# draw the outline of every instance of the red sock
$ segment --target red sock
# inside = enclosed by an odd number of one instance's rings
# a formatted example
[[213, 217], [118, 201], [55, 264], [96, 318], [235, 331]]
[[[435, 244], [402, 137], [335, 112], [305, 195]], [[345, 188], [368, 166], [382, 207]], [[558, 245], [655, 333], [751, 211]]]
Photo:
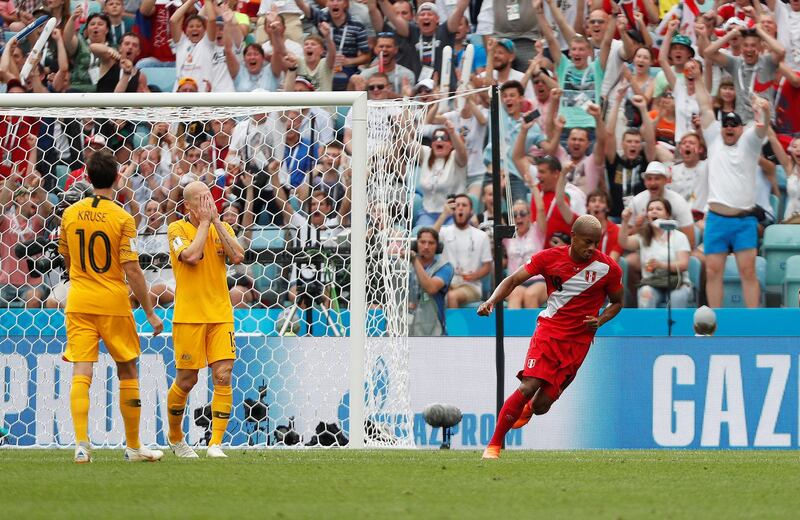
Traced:
[[504, 438], [506, 434], [521, 415], [525, 405], [529, 400], [517, 389], [511, 394], [505, 402], [498, 416], [496, 427], [493, 435], [488, 445], [501, 446]]

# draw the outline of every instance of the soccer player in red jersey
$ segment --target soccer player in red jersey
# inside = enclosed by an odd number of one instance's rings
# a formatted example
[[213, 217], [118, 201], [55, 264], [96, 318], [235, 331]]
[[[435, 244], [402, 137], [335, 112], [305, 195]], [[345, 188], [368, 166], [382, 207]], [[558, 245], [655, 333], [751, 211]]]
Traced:
[[[485, 459], [498, 459], [504, 437], [510, 429], [525, 426], [532, 416], [546, 413], [574, 378], [588, 351], [597, 329], [618, 314], [623, 305], [622, 271], [616, 262], [599, 250], [602, 233], [601, 223], [593, 216], [584, 214], [573, 222], [570, 245], [547, 249], [534, 254], [528, 262], [501, 282], [488, 300], [478, 307], [478, 315], [489, 316], [496, 304], [501, 303], [516, 287], [535, 275], [543, 275], [546, 279], [548, 296], [546, 309], [540, 312], [523, 368], [517, 375], [521, 382], [519, 387], [505, 402], [499, 414], [495, 431], [483, 455]], [[611, 303], [598, 315], [600, 309], [607, 299]]]

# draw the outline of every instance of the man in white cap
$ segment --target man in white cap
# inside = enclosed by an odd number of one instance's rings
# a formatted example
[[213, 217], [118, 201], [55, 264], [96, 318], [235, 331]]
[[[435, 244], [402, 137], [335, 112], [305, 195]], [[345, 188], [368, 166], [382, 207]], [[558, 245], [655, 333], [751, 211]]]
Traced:
[[657, 161], [651, 161], [643, 174], [646, 190], [633, 197], [631, 206], [633, 211], [632, 222], [628, 223], [637, 228], [643, 224], [647, 213], [647, 206], [651, 199], [661, 198], [666, 200], [670, 203], [672, 211], [672, 218], [677, 221], [680, 229], [688, 238], [691, 248], [695, 247], [694, 222], [691, 207], [684, 197], [667, 187], [671, 174], [665, 165]]
[[717, 325], [715, 312], [709, 307], [704, 305], [695, 310], [693, 321], [695, 336], [712, 336], [715, 334]]

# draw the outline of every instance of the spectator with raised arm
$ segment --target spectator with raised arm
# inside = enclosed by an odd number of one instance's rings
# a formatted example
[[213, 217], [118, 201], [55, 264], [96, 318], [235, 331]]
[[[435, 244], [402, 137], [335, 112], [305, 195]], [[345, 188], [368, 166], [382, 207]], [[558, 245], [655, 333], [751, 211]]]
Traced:
[[325, 10], [309, 5], [303, 0], [296, 0], [298, 7], [302, 10], [309, 22], [317, 26], [324, 22], [330, 26], [337, 51], [335, 61], [335, 68], [337, 72], [333, 78], [333, 90], [339, 91], [346, 90], [348, 79], [358, 71], [358, 67], [369, 63], [371, 57], [366, 26], [353, 18], [348, 11], [349, 5], [349, 0], [328, 0]]
[[[705, 58], [721, 67], [731, 75], [736, 91], [736, 112], [745, 124], [753, 120], [752, 95], [757, 95], [773, 103], [775, 96], [775, 81], [778, 68], [785, 55], [785, 50], [782, 45], [765, 31], [760, 22], [752, 29], [743, 30], [737, 26], [708, 47], [705, 53]], [[722, 48], [732, 37], [742, 35], [742, 56], [736, 57], [721, 52]], [[765, 44], [769, 53], [762, 53]]]
[[170, 27], [176, 55], [175, 67], [177, 78], [192, 78], [201, 91], [210, 91], [212, 74], [213, 60], [215, 49], [217, 30], [215, 1], [204, 2], [205, 19], [199, 14], [188, 14], [195, 4], [192, 0], [184, 0], [183, 4], [170, 16]]
[[720, 307], [723, 299], [723, 276], [726, 259], [730, 251], [735, 255], [747, 307], [758, 307], [760, 299], [760, 289], [755, 270], [758, 240], [758, 220], [752, 213], [756, 204], [757, 168], [762, 146], [766, 139], [770, 118], [769, 101], [754, 95], [751, 100], [756, 120], [745, 127], [741, 117], [735, 111], [722, 114], [721, 122], [715, 119], [710, 96], [701, 81], [696, 85], [696, 95], [701, 111], [701, 121], [708, 148], [708, 209], [704, 237], [704, 248], [706, 264], [706, 293], [710, 307]]
[[624, 91], [618, 92], [616, 102], [610, 109], [608, 119], [605, 126], [606, 130], [605, 154], [606, 160], [606, 184], [611, 200], [611, 217], [619, 217], [633, 196], [645, 190], [643, 172], [649, 162], [656, 159], [656, 143], [654, 126], [647, 109], [647, 105], [643, 96], [635, 96], [630, 100], [641, 116], [642, 123], [641, 128], [629, 128], [623, 133], [620, 154], [617, 150], [617, 142], [615, 131], [619, 108], [625, 95]]
[[100, 65], [100, 59], [91, 52], [90, 44], [108, 44], [108, 38], [110, 27], [110, 22], [107, 16], [98, 12], [88, 16], [83, 33], [77, 34], [75, 28], [80, 18], [84, 15], [82, 6], [78, 6], [73, 13], [64, 30], [64, 40], [66, 49], [71, 59], [72, 64], [70, 86], [72, 90], [80, 92], [91, 92], [96, 91], [96, 87], [101, 76]]
[[438, 219], [442, 209], [448, 201], [448, 194], [463, 193], [466, 188], [468, 154], [464, 142], [451, 121], [445, 121], [444, 127], [434, 131], [430, 146], [421, 145], [419, 160], [420, 170], [419, 174], [418, 189], [422, 196], [423, 213], [417, 217], [416, 226], [430, 226]]
[[96, 86], [98, 92], [149, 92], [146, 76], [134, 67], [140, 53], [140, 39], [135, 33], [126, 33], [120, 40], [118, 49], [104, 43], [90, 43], [90, 49], [93, 55], [100, 60], [99, 72], [100, 76]]
[[291, 56], [293, 61], [287, 62], [287, 72], [295, 72], [297, 76], [304, 76], [311, 81], [316, 91], [332, 91], [333, 74], [336, 61], [336, 46], [330, 26], [327, 22], [322, 22], [318, 25], [319, 35], [311, 34], [304, 39], [303, 46], [303, 52], [301, 57]]
[[280, 90], [280, 76], [284, 69], [284, 58], [285, 52], [283, 32], [285, 27], [275, 19], [277, 15], [268, 13], [266, 23], [266, 28], [270, 36], [273, 52], [268, 65], [266, 61], [266, 56], [261, 44], [251, 43], [245, 46], [243, 56], [239, 55], [229, 44], [226, 50], [226, 60], [229, 73], [234, 80], [235, 89], [239, 92], [250, 92], [258, 89], [271, 92]]
[[[440, 15], [435, 4], [428, 1], [418, 4], [414, 21], [408, 21], [397, 15], [388, 0], [380, 0], [381, 9], [395, 29], [396, 34], [404, 43], [400, 49], [399, 63], [413, 71], [418, 81], [432, 77], [435, 71], [440, 73], [442, 66], [442, 51], [445, 46], [453, 46], [456, 33], [466, 10], [469, 6], [469, 0], [456, 0], [456, 7], [444, 23], [440, 23]], [[456, 85], [456, 76], [454, 68], [450, 74], [451, 82], [451, 91]]]
[[[453, 266], [455, 273], [447, 297], [448, 308], [457, 308], [466, 303], [477, 301], [482, 297], [481, 279], [491, 273], [492, 257], [488, 235], [470, 224], [473, 211], [472, 200], [465, 194], [458, 194], [455, 198], [448, 201], [433, 227], [439, 232], [444, 247], [443, 256]], [[453, 224], [442, 227], [443, 223], [449, 219], [452, 214]]]

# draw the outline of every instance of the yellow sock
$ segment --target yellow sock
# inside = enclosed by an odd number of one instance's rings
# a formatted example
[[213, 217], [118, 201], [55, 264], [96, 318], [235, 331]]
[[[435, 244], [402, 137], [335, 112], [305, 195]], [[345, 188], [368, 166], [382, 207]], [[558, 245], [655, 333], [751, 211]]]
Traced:
[[91, 384], [91, 376], [75, 375], [72, 379], [70, 394], [71, 413], [75, 432], [75, 443], [88, 442], [88, 418], [90, 401], [89, 400], [89, 388]]
[[181, 389], [173, 382], [168, 392], [167, 401], [169, 429], [169, 442], [174, 444], [184, 439], [184, 434], [182, 428], [183, 419], [187, 400], [188, 394]]
[[212, 419], [212, 435], [208, 445], [221, 444], [226, 429], [229, 421], [232, 405], [232, 390], [231, 386], [215, 385], [211, 403]]
[[137, 449], [140, 447], [139, 436], [139, 428], [141, 408], [138, 380], [135, 379], [120, 380], [120, 408], [125, 428], [126, 440], [126, 444], [128, 448]]

